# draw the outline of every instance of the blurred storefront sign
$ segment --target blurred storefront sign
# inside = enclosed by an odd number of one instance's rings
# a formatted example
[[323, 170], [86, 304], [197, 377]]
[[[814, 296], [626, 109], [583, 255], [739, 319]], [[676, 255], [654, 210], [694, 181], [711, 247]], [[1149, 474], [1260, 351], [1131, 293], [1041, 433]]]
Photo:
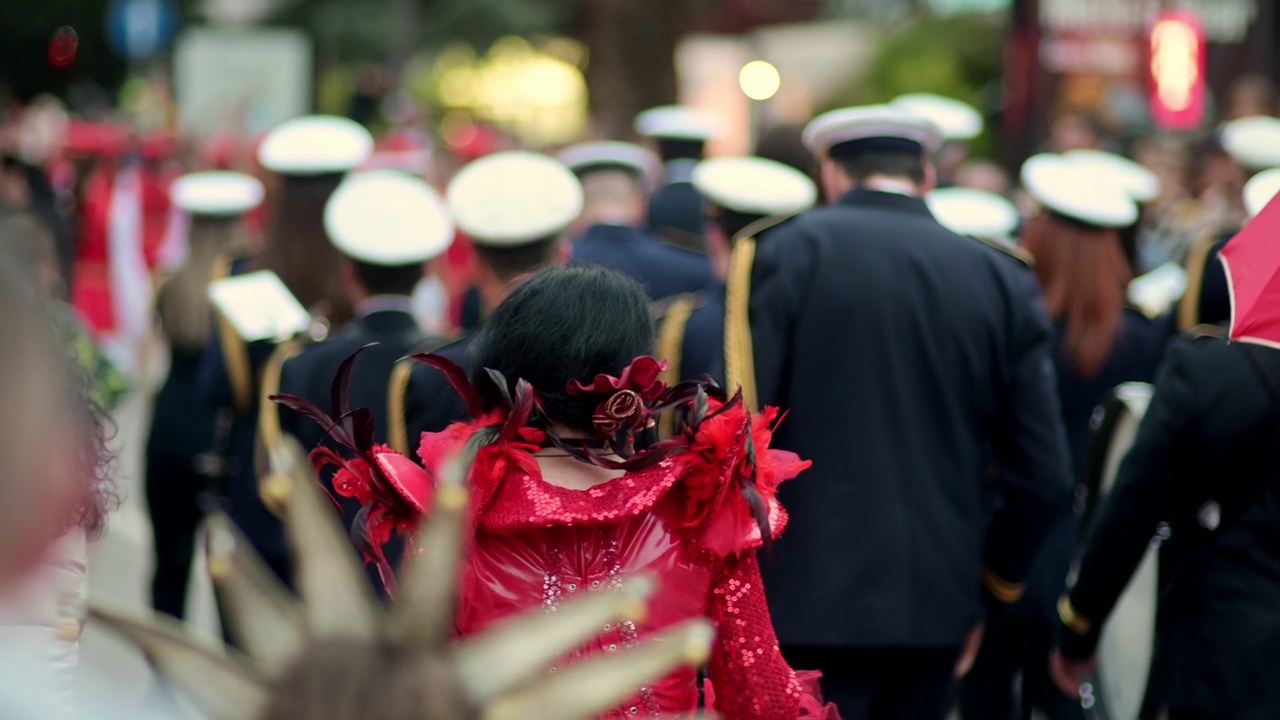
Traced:
[[1197, 16], [1190, 13], [1168, 12], [1160, 15], [1152, 25], [1149, 48], [1151, 118], [1156, 126], [1168, 130], [1195, 130], [1203, 121], [1205, 105], [1205, 31]]
[[243, 29], [197, 28], [185, 32], [179, 37], [174, 55], [174, 88], [181, 126], [186, 130], [206, 134], [232, 129], [255, 135], [283, 120], [310, 112], [312, 103], [312, 44], [308, 36], [300, 31], [277, 29]]
[[1272, 0], [1014, 0], [1005, 50], [1005, 105], [1000, 121], [1009, 142], [1003, 148], [1010, 168], [1042, 147], [1053, 121], [1066, 113], [1083, 112], [1101, 121], [1106, 133], [1123, 142], [1156, 130], [1183, 132], [1203, 131], [1226, 116], [1232, 86], [1242, 77], [1254, 74], [1271, 77], [1280, 66], [1280, 18]]

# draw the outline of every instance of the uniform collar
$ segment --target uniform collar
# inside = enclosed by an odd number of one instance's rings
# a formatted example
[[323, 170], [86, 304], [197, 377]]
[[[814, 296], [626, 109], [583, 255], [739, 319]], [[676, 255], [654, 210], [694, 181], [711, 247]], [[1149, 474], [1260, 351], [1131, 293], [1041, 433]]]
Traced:
[[844, 206], [864, 207], [889, 210], [924, 217], [933, 217], [923, 199], [918, 197], [874, 190], [863, 188], [853, 188], [840, 197], [836, 204]]
[[397, 333], [411, 330], [417, 327], [417, 322], [412, 313], [411, 299], [407, 296], [393, 295], [384, 295], [370, 298], [360, 303], [357, 309], [358, 323], [369, 331], [377, 333]]
[[684, 158], [669, 161], [665, 166], [665, 172], [666, 180], [668, 184], [680, 182], [690, 182], [694, 167], [698, 164], [698, 160]]
[[630, 242], [644, 239], [644, 235], [637, 229], [628, 225], [606, 224], [596, 224], [587, 229], [580, 242], [592, 241], [615, 242]]

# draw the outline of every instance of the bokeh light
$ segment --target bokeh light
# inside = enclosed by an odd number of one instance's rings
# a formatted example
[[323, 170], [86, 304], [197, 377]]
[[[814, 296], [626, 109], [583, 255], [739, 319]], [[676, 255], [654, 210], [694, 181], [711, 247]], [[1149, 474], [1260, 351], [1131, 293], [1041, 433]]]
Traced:
[[739, 82], [742, 92], [752, 100], [763, 101], [773, 97], [779, 90], [781, 83], [780, 73], [772, 64], [762, 60], [754, 60], [743, 66], [739, 74]]

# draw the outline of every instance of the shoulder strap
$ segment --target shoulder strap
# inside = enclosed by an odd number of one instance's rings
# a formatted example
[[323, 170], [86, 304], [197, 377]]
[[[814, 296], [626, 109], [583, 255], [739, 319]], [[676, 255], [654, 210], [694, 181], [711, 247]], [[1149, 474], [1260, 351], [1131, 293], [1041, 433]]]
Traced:
[[[395, 450], [406, 456], [412, 456], [412, 450], [408, 436], [406, 402], [406, 398], [413, 369], [418, 362], [407, 357], [401, 359], [394, 365], [388, 381], [388, 425], [387, 432], [388, 444]], [[412, 353], [432, 352], [457, 339], [455, 338], [430, 337], [416, 345]]]
[[[254, 380], [247, 345], [227, 319], [220, 314], [216, 316], [218, 339], [231, 390], [233, 412], [242, 416], [249, 413], [252, 405]], [[231, 273], [232, 259], [228, 254], [222, 254], [214, 261], [211, 281], [227, 278]]]
[[759, 410], [755, 372], [754, 353], [749, 317], [751, 279], [757, 240], [753, 237], [743, 237], [734, 244], [726, 290], [726, 307], [724, 337], [726, 388], [730, 394], [741, 388], [745, 405], [753, 413]]
[[1200, 323], [1200, 300], [1205, 268], [1210, 251], [1219, 239], [1218, 233], [1212, 229], [1204, 232], [1195, 240], [1189, 253], [1186, 264], [1187, 286], [1178, 305], [1178, 330], [1189, 331]]
[[1017, 260], [1024, 265], [1029, 267], [1034, 266], [1034, 258], [1030, 253], [1021, 247], [1010, 242], [1003, 242], [993, 239], [971, 235], [966, 235], [963, 237], [968, 237], [981, 243]]
[[[279, 392], [283, 366], [287, 361], [301, 352], [306, 344], [299, 338], [279, 344], [264, 366], [259, 397], [258, 430], [255, 445], [255, 467], [259, 468], [258, 477], [264, 477], [265, 461], [264, 448], [279, 447], [283, 432], [281, 427], [278, 406], [267, 398]], [[267, 507], [278, 514], [279, 508], [273, 507], [274, 501], [265, 494], [261, 498]]]
[[[667, 361], [668, 367], [661, 379], [670, 387], [680, 383], [684, 343], [688, 322], [696, 305], [696, 297], [688, 294], [675, 300], [668, 306], [659, 330], [657, 341], [657, 348], [658, 357]], [[659, 420], [659, 437], [664, 438], [671, 437], [674, 432], [674, 413], [663, 413]]]

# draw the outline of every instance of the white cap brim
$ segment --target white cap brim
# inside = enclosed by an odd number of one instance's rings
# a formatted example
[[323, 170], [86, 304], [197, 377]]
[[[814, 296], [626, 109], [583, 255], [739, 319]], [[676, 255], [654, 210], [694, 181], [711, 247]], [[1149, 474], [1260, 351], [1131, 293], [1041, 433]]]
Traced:
[[1024, 163], [1020, 173], [1023, 186], [1039, 204], [1053, 212], [1084, 224], [1106, 228], [1122, 228], [1133, 224], [1138, 219], [1139, 211], [1136, 203], [1122, 185], [1114, 177], [1074, 162], [1062, 155], [1044, 153], [1033, 156]]
[[458, 228], [478, 245], [496, 247], [517, 247], [561, 234], [581, 213], [584, 201], [581, 183], [565, 165], [548, 156], [526, 151], [509, 151], [486, 156], [463, 167], [450, 182], [446, 192], [446, 203]]
[[170, 189], [170, 197], [174, 205], [189, 215], [211, 217], [234, 217], [250, 211], [262, 204], [265, 193], [262, 183], [257, 179], [244, 173], [229, 171], [209, 171], [186, 174], [176, 179]]
[[982, 133], [984, 126], [983, 118], [976, 108], [959, 100], [928, 93], [912, 93], [897, 97], [889, 104], [903, 111], [933, 122], [942, 132], [944, 139], [958, 141], [971, 140]]
[[1248, 169], [1255, 170], [1280, 167], [1280, 119], [1268, 116], [1250, 116], [1228, 122], [1222, 127], [1221, 134], [1222, 146], [1235, 160]]
[[738, 157], [719, 157], [703, 161], [694, 167], [691, 179], [694, 188], [710, 203], [723, 209], [742, 214], [767, 216], [796, 214], [812, 208], [817, 198], [817, 189], [812, 180], [803, 173], [787, 165], [759, 157], [742, 156]]
[[976, 189], [960, 187], [948, 187], [932, 191], [925, 198], [928, 207], [940, 224], [956, 233], [987, 239], [1008, 238], [1015, 232], [1020, 220], [1016, 207], [1008, 200], [996, 194]]
[[923, 155], [931, 155], [941, 147], [943, 140], [942, 130], [932, 122], [889, 105], [875, 105], [834, 110], [817, 116], [804, 129], [802, 139], [806, 146], [815, 154], [828, 154], [833, 147], [857, 141], [888, 140], [899, 140], [918, 145]]
[[639, 135], [651, 138], [696, 141], [705, 142], [718, 134], [720, 124], [714, 115], [687, 106], [672, 105], [651, 108], [638, 114], [634, 121], [634, 128]]
[[307, 116], [286, 121], [278, 125], [267, 134], [258, 148], [258, 163], [268, 170], [283, 175], [308, 176], [348, 172], [369, 159], [375, 143], [368, 130], [350, 119], [334, 116]]
[[453, 226], [441, 197], [422, 180], [400, 171], [392, 170], [370, 170], [348, 176], [333, 193], [325, 207], [324, 220], [326, 231], [335, 247], [344, 255], [359, 262], [382, 266], [401, 266], [424, 262], [443, 253], [453, 241]]
[[650, 151], [636, 144], [618, 141], [603, 141], [578, 144], [565, 149], [557, 155], [557, 159], [574, 172], [580, 176], [594, 170], [615, 168], [624, 170], [637, 176], [645, 186], [650, 188], [655, 187], [661, 163], [658, 158]]
[[1280, 168], [1273, 168], [1259, 173], [1250, 179], [1245, 185], [1243, 191], [1243, 201], [1247, 214], [1251, 217], [1258, 215], [1280, 192]]
[[1098, 150], [1087, 149], [1071, 150], [1063, 155], [1069, 159], [1084, 166], [1093, 172], [1112, 176], [1129, 194], [1136, 201], [1142, 203], [1149, 202], [1160, 195], [1160, 182], [1155, 173], [1137, 162], [1117, 154]]

